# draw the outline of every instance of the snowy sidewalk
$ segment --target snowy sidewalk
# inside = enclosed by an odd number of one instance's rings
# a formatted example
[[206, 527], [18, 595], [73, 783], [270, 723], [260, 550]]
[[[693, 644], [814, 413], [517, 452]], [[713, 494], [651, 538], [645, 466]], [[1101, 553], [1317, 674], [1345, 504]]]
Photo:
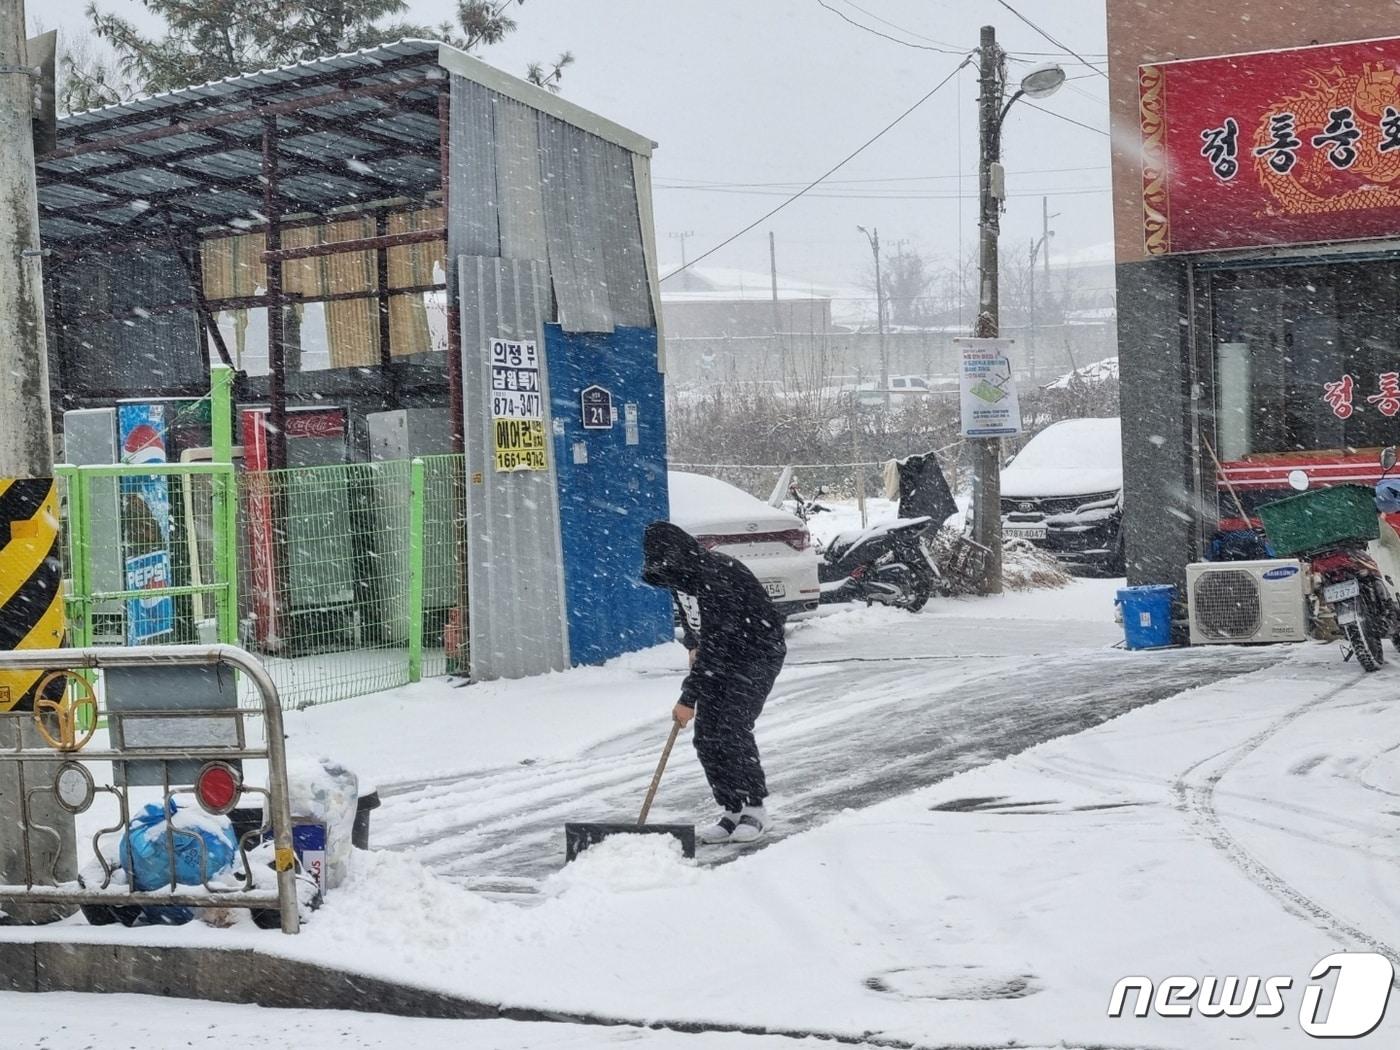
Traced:
[[[1193, 659], [1252, 671], [1131, 710], [1078, 734], [1059, 737], [924, 787], [915, 751], [897, 769], [908, 790], [816, 822], [806, 830], [718, 868], [685, 863], [657, 839], [618, 840], [537, 881], [530, 908], [474, 893], [400, 851], [359, 855], [351, 884], [335, 892], [298, 938], [200, 927], [131, 931], [66, 926], [45, 936], [253, 946], [492, 1002], [642, 1022], [699, 1023], [927, 1046], [1298, 1047], [1315, 1044], [1298, 1030], [1298, 1009], [1311, 966], [1334, 950], [1400, 947], [1397, 822], [1400, 789], [1400, 666], [1365, 677], [1331, 645], [1130, 654], [1104, 648], [1115, 633], [1095, 583], [1071, 591], [938, 608], [905, 621], [928, 633], [928, 657], [955, 650], [984, 663], [986, 675], [951, 679], [984, 684], [1015, 669], [999, 641], [1083, 665], [1080, 679], [1022, 679], [1012, 705], [992, 708], [979, 733], [1074, 709], [1077, 684], [1108, 712], [1114, 694], [1178, 679]], [[660, 650], [635, 664], [393, 702], [419, 718], [425, 703], [457, 735], [461, 755], [428, 733], [418, 735], [423, 770], [459, 778], [530, 758], [546, 767], [652, 726], [678, 681], [679, 655]], [[796, 739], [802, 712], [834, 728], [830, 757], [845, 747], [879, 770], [889, 741], [914, 736], [941, 708], [917, 705], [936, 660], [907, 661], [894, 697], [891, 675], [848, 702], [888, 736], [851, 737], [851, 710], [807, 710], [800, 691], [830, 675], [839, 635], [850, 644], [908, 650], [893, 624], [858, 610], [810, 624], [793, 635], [793, 690], [770, 711], [773, 741]], [[1109, 993], [1121, 977], [1291, 976], [1281, 1018], [1111, 1019]], [[400, 1033], [398, 1044], [594, 1048], [625, 1041], [648, 1047], [764, 1046], [772, 1042], [730, 1033], [701, 1037], [553, 1026], [334, 1018], [335, 1030]], [[342, 708], [308, 713], [300, 731], [341, 720], [342, 746], [360, 739]], [[586, 697], [600, 714], [583, 728], [560, 713], [559, 702]], [[391, 739], [375, 776], [388, 784], [411, 745]], [[4, 996], [7, 1024], [30, 1024], [39, 1007]], [[1394, 1016], [1356, 1046], [1394, 1046], [1400, 1023]], [[942, 731], [978, 714], [974, 694]], [[219, 1032], [242, 1032], [235, 1008], [213, 1007], [229, 1016]], [[446, 706], [471, 693], [476, 720]], [[628, 748], [601, 757], [626, 767]], [[314, 1029], [314, 1017], [297, 1014], [288, 1023]], [[505, 805], [508, 796], [488, 794], [482, 806]], [[407, 811], [384, 826], [406, 828]], [[508, 715], [534, 721], [525, 733]]]
[[[360, 888], [342, 892], [291, 951], [363, 959], [374, 926], [401, 929], [400, 947], [375, 965], [487, 1000], [636, 1019], [709, 1022], [882, 1039], [924, 1045], [1302, 1046], [1296, 1015], [1309, 970], [1323, 955], [1344, 948], [1390, 951], [1399, 942], [1394, 825], [1400, 782], [1400, 712], [1395, 669], [1364, 678], [1331, 647], [1303, 646], [1279, 667], [1181, 696], [893, 801], [855, 812], [719, 870], [697, 869], [638, 839], [600, 852], [547, 881], [545, 902], [532, 910], [487, 903], [446, 886], [402, 858], [380, 853], [366, 859]], [[1133, 975], [1290, 975], [1296, 987], [1283, 1018], [1111, 1020], [1106, 1007], [1116, 980]], [[364, 891], [388, 883], [404, 901], [391, 913]], [[1393, 1046], [1394, 1018], [1363, 1043]]]

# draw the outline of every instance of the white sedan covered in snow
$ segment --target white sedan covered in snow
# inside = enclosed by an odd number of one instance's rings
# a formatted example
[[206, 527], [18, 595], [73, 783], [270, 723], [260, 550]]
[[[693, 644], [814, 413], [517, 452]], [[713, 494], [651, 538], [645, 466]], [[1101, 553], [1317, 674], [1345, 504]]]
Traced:
[[692, 473], [672, 471], [668, 475], [671, 522], [695, 537], [704, 547], [724, 553], [744, 563], [764, 585], [773, 601], [785, 615], [815, 607], [819, 601], [818, 556], [812, 548], [807, 526], [795, 515], [772, 506], [718, 479]]

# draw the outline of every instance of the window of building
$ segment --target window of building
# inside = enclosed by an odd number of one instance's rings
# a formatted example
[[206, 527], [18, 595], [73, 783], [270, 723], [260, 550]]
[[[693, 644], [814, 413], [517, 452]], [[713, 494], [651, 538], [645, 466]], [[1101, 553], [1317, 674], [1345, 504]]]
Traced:
[[1250, 455], [1375, 447], [1400, 441], [1400, 260], [1373, 261], [1216, 272], [1211, 277], [1217, 451], [1223, 461], [1237, 460]]
[[[288, 373], [372, 367], [382, 364], [378, 252], [353, 251], [289, 260], [283, 264], [283, 289], [296, 298], [284, 311], [285, 360]], [[203, 244], [202, 266], [204, 289], [236, 365], [251, 375], [265, 375], [269, 371], [266, 296], [265, 238], [262, 232], [209, 238]], [[381, 291], [387, 306], [390, 356], [398, 360], [446, 350], [445, 243], [435, 240], [385, 248], [386, 287]], [[281, 231], [284, 248], [298, 248], [441, 228], [442, 212], [439, 207], [386, 215], [382, 229], [373, 215], [291, 226]]]

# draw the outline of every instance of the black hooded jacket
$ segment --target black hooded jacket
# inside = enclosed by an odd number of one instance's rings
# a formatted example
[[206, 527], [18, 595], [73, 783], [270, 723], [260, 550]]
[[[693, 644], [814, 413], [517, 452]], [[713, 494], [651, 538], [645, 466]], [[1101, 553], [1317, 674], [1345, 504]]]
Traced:
[[682, 688], [681, 703], [691, 707], [702, 697], [722, 692], [730, 678], [743, 675], [757, 664], [781, 664], [786, 652], [782, 618], [760, 582], [746, 566], [725, 554], [705, 550], [692, 536], [670, 522], [658, 521], [647, 526], [644, 538], [644, 563], [642, 577], [645, 582], [694, 599], [699, 608], [699, 637], [690, 627], [683, 607], [680, 611], [688, 648], [699, 648], [695, 662]]

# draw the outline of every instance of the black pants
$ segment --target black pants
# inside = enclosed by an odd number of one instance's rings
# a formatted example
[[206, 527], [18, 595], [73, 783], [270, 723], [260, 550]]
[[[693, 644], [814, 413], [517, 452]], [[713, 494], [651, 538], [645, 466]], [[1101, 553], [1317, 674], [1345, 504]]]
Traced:
[[766, 781], [754, 735], [754, 726], [781, 668], [781, 660], [750, 665], [740, 670], [715, 672], [709, 689], [698, 703], [694, 726], [694, 741], [697, 753], [715, 799], [723, 809], [735, 813], [746, 805], [759, 806], [768, 795]]

